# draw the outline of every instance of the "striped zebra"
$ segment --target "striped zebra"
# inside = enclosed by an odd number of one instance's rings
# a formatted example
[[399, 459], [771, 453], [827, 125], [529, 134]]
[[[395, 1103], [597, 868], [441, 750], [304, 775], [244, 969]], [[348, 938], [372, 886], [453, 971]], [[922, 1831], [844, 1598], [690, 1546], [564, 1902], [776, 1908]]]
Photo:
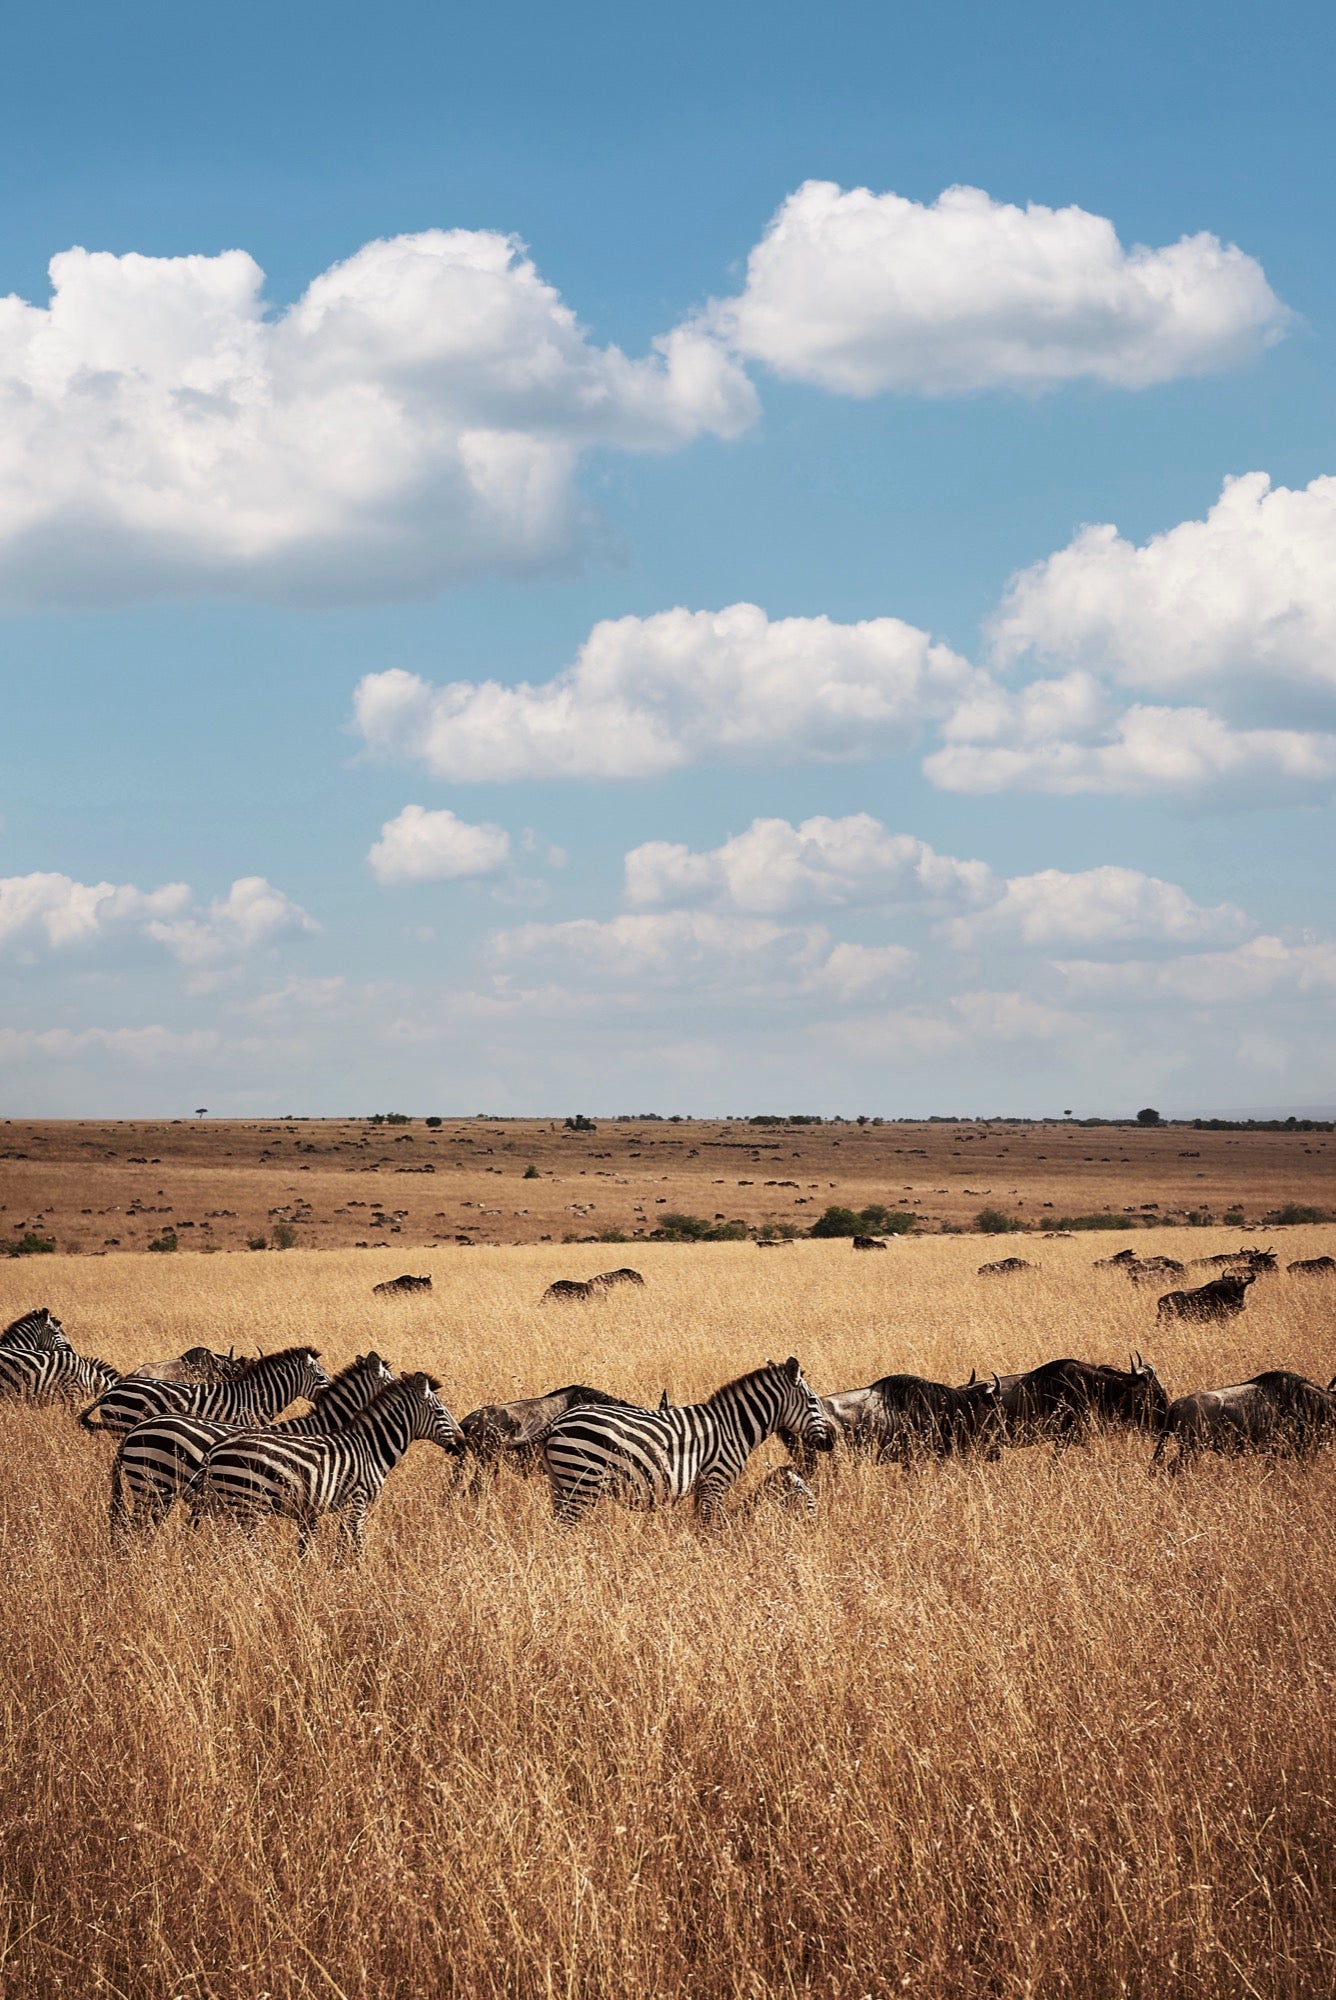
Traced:
[[[147, 1537], [162, 1524], [176, 1499], [198, 1472], [213, 1445], [253, 1424], [211, 1420], [185, 1413], [173, 1412], [143, 1421], [121, 1439], [111, 1473], [110, 1525], [113, 1548], [126, 1548], [132, 1527]], [[311, 1412], [275, 1425], [275, 1435], [302, 1437], [336, 1433], [395, 1379], [392, 1368], [375, 1352], [358, 1357], [315, 1396]]]
[[6, 1348], [0, 1351], [0, 1401], [7, 1398], [39, 1403], [48, 1403], [59, 1400], [78, 1402], [105, 1391], [117, 1381], [117, 1372], [107, 1364], [77, 1354], [70, 1349], [39, 1351]]
[[151, 1378], [121, 1378], [84, 1410], [77, 1421], [87, 1430], [121, 1436], [148, 1419], [176, 1412], [224, 1422], [268, 1422], [297, 1397], [311, 1398], [330, 1386], [330, 1378], [318, 1364], [318, 1350], [302, 1345], [254, 1360], [243, 1374], [228, 1382], [209, 1384], [188, 1383]]
[[436, 1394], [441, 1384], [421, 1371], [394, 1382], [336, 1436], [298, 1439], [271, 1432], [252, 1431], [214, 1445], [186, 1495], [196, 1514], [228, 1514], [250, 1529], [264, 1514], [277, 1514], [297, 1522], [299, 1554], [306, 1555], [322, 1514], [339, 1513], [346, 1545], [361, 1558], [366, 1518], [388, 1475], [415, 1439], [424, 1439], [457, 1456], [465, 1449], [460, 1428]]
[[0, 1350], [17, 1349], [25, 1351], [68, 1352], [72, 1350], [61, 1323], [46, 1306], [30, 1311], [14, 1321], [0, 1334]]
[[700, 1520], [708, 1527], [716, 1521], [720, 1500], [758, 1444], [781, 1429], [795, 1433], [816, 1452], [832, 1449], [833, 1428], [794, 1357], [782, 1364], [773, 1362], [718, 1389], [704, 1403], [649, 1411], [601, 1406], [574, 1409], [559, 1417], [544, 1435], [542, 1449], [558, 1522], [575, 1523], [607, 1492], [635, 1507], [645, 1508], [693, 1495]]

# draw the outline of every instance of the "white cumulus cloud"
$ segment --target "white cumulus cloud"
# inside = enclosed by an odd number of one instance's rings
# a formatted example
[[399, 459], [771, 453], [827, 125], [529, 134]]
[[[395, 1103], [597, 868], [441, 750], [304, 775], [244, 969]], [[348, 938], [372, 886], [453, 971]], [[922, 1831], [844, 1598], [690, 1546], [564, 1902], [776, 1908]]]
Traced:
[[925, 633], [893, 617], [842, 625], [826, 617], [771, 619], [757, 606], [742, 602], [717, 612], [676, 610], [596, 624], [572, 665], [541, 685], [461, 681], [438, 687], [398, 668], [364, 677], [355, 693], [355, 720], [371, 752], [415, 759], [441, 779], [500, 780], [545, 777], [653, 777], [700, 762], [810, 762], [858, 760], [910, 745], [926, 720], [946, 714], [980, 679], [967, 663]]
[[1291, 944], [1274, 935], [1259, 935], [1228, 951], [1189, 954], [1168, 961], [1132, 960], [1116, 964], [1077, 960], [1059, 962], [1058, 968], [1072, 997], [1089, 1004], [1179, 1004], [1214, 1010], [1291, 998], [1319, 998], [1328, 1004], [1336, 989], [1336, 943], [1322, 937]]
[[1185, 521], [1137, 547], [1110, 525], [1086, 527], [1071, 544], [1014, 578], [991, 627], [997, 658], [1004, 667], [1028, 656], [1108, 678], [1116, 684], [1161, 696], [1202, 695], [1252, 711], [1264, 705], [1269, 721], [1286, 701], [1336, 724], [1336, 477], [1315, 478], [1305, 489], [1274, 488], [1261, 472], [1229, 480], [1204, 520]]
[[624, 859], [627, 900], [638, 909], [661, 904], [714, 903], [757, 914], [778, 914], [806, 908], [901, 905], [912, 908], [939, 905], [973, 906], [994, 894], [994, 876], [986, 864], [944, 856], [913, 836], [892, 833], [872, 815], [861, 813], [837, 819], [818, 815], [796, 825], [779, 818], [759, 819], [715, 849], [694, 853], [683, 844], [654, 841], [631, 850]]
[[470, 824], [448, 809], [430, 811], [411, 803], [395, 818], [382, 826], [380, 839], [371, 848], [367, 860], [378, 881], [386, 885], [427, 881], [448, 881], [491, 874], [504, 867], [510, 858], [510, 836], [501, 828], [489, 823]]
[[743, 294], [712, 306], [708, 322], [742, 354], [786, 377], [858, 397], [888, 391], [946, 394], [998, 387], [1040, 391], [1079, 377], [1130, 390], [1247, 361], [1282, 334], [1290, 318], [1255, 259], [1203, 232], [1159, 249], [1122, 246], [1111, 221], [1075, 207], [1013, 206], [972, 187], [949, 187], [929, 206], [897, 195], [810, 180], [786, 199], [749, 257]]
[[1008, 879], [997, 899], [981, 911], [949, 920], [944, 933], [955, 946], [969, 950], [1011, 941], [1040, 950], [1075, 945], [1114, 947], [1131, 942], [1153, 940], [1176, 945], [1209, 944], [1241, 936], [1249, 926], [1243, 911], [1231, 903], [1206, 908], [1194, 902], [1179, 885], [1121, 866], [1107, 865], [1076, 873], [1050, 869]]
[[312, 932], [319, 928], [306, 912], [261, 877], [238, 878], [225, 897], [197, 906], [188, 885], [176, 882], [145, 893], [132, 885], [84, 884], [58, 873], [39, 873], [0, 879], [0, 949], [30, 960], [40, 952], [86, 948], [125, 936], [148, 938], [164, 946], [183, 963], [194, 965], [239, 958], [288, 936]]
[[742, 370], [703, 326], [678, 326], [639, 360], [594, 344], [514, 236], [455, 228], [374, 241], [320, 275], [287, 311], [270, 312], [262, 296], [263, 272], [245, 251], [170, 259], [69, 249], [50, 260], [50, 304], [0, 298], [0, 592], [14, 603], [109, 601], [210, 590], [282, 598], [404, 594], [485, 569], [546, 564], [570, 552], [586, 528], [572, 482], [580, 452], [600, 443], [632, 450], [669, 449], [701, 434], [737, 435], [755, 416], [755, 395]]

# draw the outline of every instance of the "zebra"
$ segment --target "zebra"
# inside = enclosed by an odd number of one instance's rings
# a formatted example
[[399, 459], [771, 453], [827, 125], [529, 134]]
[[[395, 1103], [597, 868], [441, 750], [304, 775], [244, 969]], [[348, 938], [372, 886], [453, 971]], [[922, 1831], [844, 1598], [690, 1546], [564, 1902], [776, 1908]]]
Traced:
[[[198, 1472], [212, 1446], [250, 1424], [213, 1420], [175, 1410], [137, 1425], [121, 1439], [111, 1473], [110, 1525], [113, 1548], [127, 1547], [131, 1525], [149, 1536], [163, 1523], [176, 1498]], [[393, 1369], [375, 1352], [358, 1357], [314, 1397], [312, 1411], [275, 1426], [275, 1434], [289, 1436], [321, 1435], [338, 1431], [394, 1380]]]
[[12, 1322], [0, 1335], [0, 1350], [16, 1349], [32, 1352], [73, 1352], [60, 1321], [46, 1307], [34, 1309]]
[[106, 1363], [76, 1354], [72, 1349], [38, 1351], [6, 1348], [0, 1351], [0, 1397], [42, 1403], [58, 1400], [81, 1401], [90, 1395], [97, 1396], [109, 1389], [118, 1379], [117, 1372]]
[[150, 1378], [122, 1378], [79, 1414], [78, 1422], [87, 1430], [122, 1436], [144, 1420], [175, 1412], [223, 1422], [268, 1421], [296, 1397], [311, 1398], [330, 1386], [330, 1378], [318, 1364], [318, 1350], [302, 1345], [254, 1360], [243, 1374], [230, 1381], [211, 1384], [187, 1383]]
[[832, 1449], [835, 1432], [794, 1356], [782, 1364], [774, 1361], [716, 1390], [703, 1404], [661, 1407], [655, 1411], [599, 1406], [572, 1410], [556, 1419], [541, 1443], [557, 1520], [565, 1526], [576, 1522], [604, 1493], [613, 1492], [633, 1507], [646, 1508], [692, 1495], [703, 1526], [715, 1524], [721, 1499], [757, 1445], [780, 1429], [791, 1431], [817, 1452]]
[[359, 1560], [363, 1553], [366, 1518], [388, 1475], [415, 1439], [430, 1441], [456, 1456], [465, 1449], [460, 1428], [438, 1397], [439, 1381], [419, 1371], [390, 1384], [336, 1436], [299, 1438], [255, 1430], [220, 1442], [212, 1448], [185, 1495], [195, 1513], [228, 1513], [250, 1528], [259, 1516], [274, 1512], [297, 1523], [299, 1555], [306, 1555], [322, 1513], [341, 1513], [345, 1543]]

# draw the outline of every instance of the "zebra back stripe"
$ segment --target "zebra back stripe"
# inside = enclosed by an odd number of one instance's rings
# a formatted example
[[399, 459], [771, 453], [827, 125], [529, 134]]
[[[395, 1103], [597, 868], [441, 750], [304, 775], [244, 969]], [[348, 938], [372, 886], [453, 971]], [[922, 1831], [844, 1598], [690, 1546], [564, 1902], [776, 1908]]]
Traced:
[[[110, 1523], [113, 1545], [123, 1547], [131, 1524], [147, 1534], [162, 1524], [178, 1495], [198, 1473], [211, 1448], [246, 1425], [177, 1412], [144, 1421], [122, 1437], [111, 1472]], [[275, 1435], [312, 1436], [335, 1432], [367, 1406], [393, 1379], [393, 1372], [377, 1353], [357, 1357], [315, 1398], [312, 1411], [277, 1425]]]
[[305, 1553], [322, 1513], [346, 1512], [345, 1535], [360, 1554], [365, 1520], [388, 1475], [415, 1439], [424, 1439], [456, 1454], [463, 1449], [462, 1432], [435, 1392], [441, 1385], [420, 1371], [393, 1383], [336, 1436], [300, 1439], [273, 1433], [250, 1432], [223, 1440], [212, 1449], [186, 1495], [198, 1513], [215, 1512], [253, 1519], [262, 1513], [275, 1513], [297, 1521], [300, 1553]]
[[76, 1354], [68, 1348], [60, 1351], [39, 1351], [8, 1349], [0, 1351], [0, 1398], [10, 1397], [38, 1403], [59, 1400], [78, 1401], [106, 1390], [116, 1379], [115, 1372], [105, 1364]]
[[720, 1388], [705, 1403], [646, 1410], [600, 1407], [573, 1409], [555, 1421], [542, 1443], [557, 1519], [573, 1523], [606, 1492], [615, 1493], [632, 1506], [646, 1508], [694, 1495], [700, 1518], [708, 1525], [716, 1516], [719, 1500], [759, 1443], [779, 1429], [793, 1430], [816, 1450], [830, 1449], [834, 1436], [824, 1410], [803, 1376], [796, 1357], [781, 1365], [773, 1362]]
[[142, 1421], [174, 1411], [220, 1422], [268, 1421], [296, 1397], [312, 1397], [330, 1386], [330, 1378], [318, 1364], [318, 1350], [303, 1345], [257, 1359], [243, 1375], [222, 1383], [186, 1383], [150, 1378], [122, 1378], [79, 1415], [79, 1423], [86, 1429], [123, 1435]]

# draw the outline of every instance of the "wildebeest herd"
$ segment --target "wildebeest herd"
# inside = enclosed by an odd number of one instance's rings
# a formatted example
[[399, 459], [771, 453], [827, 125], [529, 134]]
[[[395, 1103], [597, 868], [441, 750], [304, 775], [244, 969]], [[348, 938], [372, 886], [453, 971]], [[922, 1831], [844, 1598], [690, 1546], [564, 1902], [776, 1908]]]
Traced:
[[[1097, 1430], [1155, 1433], [1151, 1467], [1181, 1472], [1200, 1450], [1306, 1458], [1336, 1434], [1336, 1377], [1325, 1387], [1289, 1370], [1271, 1369], [1245, 1382], [1170, 1399], [1151, 1365], [1134, 1353], [1127, 1369], [1070, 1357], [953, 1386], [910, 1374], [889, 1374], [865, 1386], [817, 1395], [795, 1359], [768, 1362], [692, 1405], [641, 1406], [587, 1384], [569, 1384], [532, 1399], [482, 1405], [457, 1422], [439, 1398], [440, 1382], [422, 1370], [398, 1375], [377, 1352], [359, 1356], [332, 1379], [311, 1346], [246, 1357], [198, 1348], [124, 1373], [74, 1350], [59, 1320], [44, 1306], [25, 1314], [0, 1333], [0, 1400], [78, 1403], [81, 1428], [114, 1437], [110, 1514], [112, 1545], [121, 1552], [152, 1535], [179, 1499], [192, 1520], [230, 1520], [252, 1533], [266, 1515], [292, 1519], [304, 1553], [325, 1514], [339, 1516], [346, 1545], [360, 1555], [368, 1511], [412, 1441], [439, 1445], [474, 1494], [504, 1468], [547, 1475], [557, 1520], [570, 1525], [607, 1494], [644, 1508], [690, 1496], [706, 1526], [757, 1445], [774, 1436], [788, 1449], [791, 1462], [768, 1475], [749, 1504], [771, 1497], [810, 1512], [817, 1503], [810, 1481], [824, 1454], [853, 1452], [900, 1466], [964, 1456], [993, 1461], [1005, 1448], [1050, 1441], [1057, 1455]], [[1273, 1252], [1251, 1251], [1211, 1262], [1228, 1266], [1201, 1287], [1167, 1293], [1158, 1301], [1158, 1319], [1221, 1319], [1243, 1310], [1249, 1284], [1277, 1264]], [[589, 1281], [557, 1280], [543, 1302], [597, 1299], [615, 1285], [644, 1285], [641, 1275], [625, 1267]], [[1332, 1276], [1336, 1260], [1316, 1257], [1287, 1267], [1296, 1278]], [[1128, 1251], [1104, 1263], [1140, 1281], [1144, 1262]], [[429, 1277], [374, 1287], [381, 1296], [430, 1289]], [[283, 1420], [280, 1413], [299, 1397], [310, 1402], [308, 1413]]]

